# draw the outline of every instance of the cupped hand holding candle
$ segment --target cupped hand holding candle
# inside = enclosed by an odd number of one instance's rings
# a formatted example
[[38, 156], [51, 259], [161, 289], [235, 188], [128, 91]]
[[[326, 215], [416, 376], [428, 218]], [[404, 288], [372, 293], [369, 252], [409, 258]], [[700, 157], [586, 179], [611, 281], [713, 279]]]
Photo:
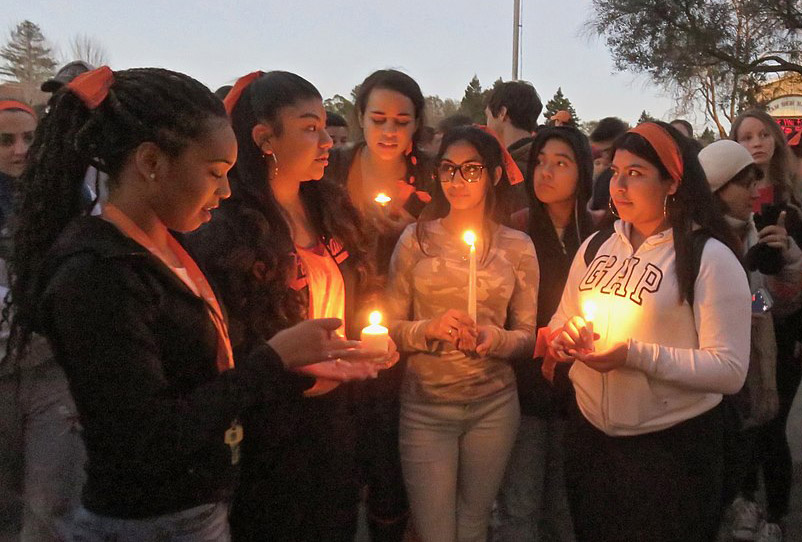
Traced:
[[380, 312], [374, 310], [369, 317], [370, 325], [362, 329], [361, 336], [362, 348], [367, 350], [382, 351], [388, 351], [389, 338], [388, 329], [380, 324], [382, 316]]

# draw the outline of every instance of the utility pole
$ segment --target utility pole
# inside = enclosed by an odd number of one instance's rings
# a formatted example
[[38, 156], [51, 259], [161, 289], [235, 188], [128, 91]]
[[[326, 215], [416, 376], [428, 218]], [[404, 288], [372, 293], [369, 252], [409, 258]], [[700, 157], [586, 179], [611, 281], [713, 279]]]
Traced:
[[521, 4], [521, 0], [514, 0], [513, 34], [513, 46], [512, 79], [514, 81], [519, 79], [519, 57], [520, 45], [519, 41], [520, 35], [520, 24]]

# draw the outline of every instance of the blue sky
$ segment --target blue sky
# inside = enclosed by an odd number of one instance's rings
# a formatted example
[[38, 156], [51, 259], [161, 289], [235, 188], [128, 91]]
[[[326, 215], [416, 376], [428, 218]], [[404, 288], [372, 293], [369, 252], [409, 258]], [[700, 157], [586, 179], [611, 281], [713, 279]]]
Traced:
[[[256, 69], [282, 69], [296, 72], [313, 82], [326, 98], [336, 93], [347, 95], [352, 87], [375, 69], [390, 67], [402, 69], [417, 79], [425, 94], [460, 99], [469, 80], [476, 73], [483, 85], [511, 77], [513, 0], [408, 0], [404, 2], [384, 0], [194, 0], [121, 2], [112, 0], [12, 0], [0, 17], [0, 31], [4, 42], [14, 24], [26, 18], [40, 25], [47, 38], [67, 51], [69, 39], [78, 34], [87, 34], [106, 47], [113, 69], [143, 66], [161, 66], [188, 73], [214, 89]], [[585, 35], [583, 25], [590, 15], [590, 0], [523, 0], [522, 30], [523, 63], [520, 77], [534, 83], [545, 103], [560, 85], [583, 121], [615, 114], [633, 123], [645, 108], [655, 117], [671, 120], [672, 101], [640, 75], [616, 72], [603, 40]], [[701, 116], [691, 121], [701, 126]]]

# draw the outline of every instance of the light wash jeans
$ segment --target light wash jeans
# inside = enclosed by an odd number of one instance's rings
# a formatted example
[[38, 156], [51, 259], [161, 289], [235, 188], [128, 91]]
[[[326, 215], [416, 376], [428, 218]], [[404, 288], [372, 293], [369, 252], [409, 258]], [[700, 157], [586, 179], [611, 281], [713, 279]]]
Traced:
[[230, 542], [230, 535], [228, 519], [228, 505], [224, 503], [209, 503], [175, 513], [143, 519], [125, 519], [106, 517], [95, 514], [82, 507], [77, 511], [74, 525], [72, 542]]
[[400, 422], [400, 450], [403, 473], [414, 523], [422, 542], [485, 542], [493, 503], [496, 497], [518, 429], [520, 416], [517, 394], [514, 389], [477, 402], [454, 404], [417, 403], [402, 400]]
[[565, 421], [559, 417], [541, 418], [534, 416], [522, 416], [521, 425], [498, 498], [492, 538], [494, 542], [574, 542], [573, 526], [565, 488], [563, 461], [563, 438]]
[[72, 515], [78, 507], [85, 477], [84, 472], [85, 455], [77, 413], [64, 373], [56, 363], [51, 359], [40, 364], [18, 368], [13, 373], [0, 376], [0, 540], [11, 540], [43, 542], [67, 540]]

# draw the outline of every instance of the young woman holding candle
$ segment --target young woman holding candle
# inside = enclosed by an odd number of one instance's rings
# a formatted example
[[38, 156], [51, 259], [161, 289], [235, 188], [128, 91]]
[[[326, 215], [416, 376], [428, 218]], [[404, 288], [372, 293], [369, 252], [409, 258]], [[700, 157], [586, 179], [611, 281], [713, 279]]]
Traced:
[[[694, 150], [685, 138], [666, 123], [644, 123], [624, 134], [614, 145], [610, 206], [620, 217], [612, 230], [602, 230], [583, 244], [574, 260], [560, 305], [549, 326], [554, 332], [548, 355], [575, 362], [570, 370], [578, 407], [570, 417], [565, 441], [567, 489], [578, 540], [715, 540], [722, 509], [723, 445], [722, 394], [733, 394], [743, 386], [749, 356], [750, 294], [745, 272], [736, 256], [737, 244], [714, 202]], [[595, 340], [583, 317], [583, 305], [594, 304], [593, 328], [599, 339]], [[584, 252], [596, 249], [594, 258], [588, 263]]]
[[[554, 384], [554, 374], [549, 375], [550, 383], [541, 371], [542, 359], [534, 362], [530, 355], [514, 360], [521, 411], [521, 425], [498, 499], [498, 523], [493, 540], [523, 542], [542, 539], [571, 540], [573, 529], [564, 488], [563, 463], [564, 400], [572, 400], [569, 386], [563, 370]], [[590, 145], [586, 136], [573, 126], [544, 127], [533, 142], [528, 160], [530, 170], [525, 177], [528, 207], [512, 215], [512, 226], [528, 234], [534, 242], [541, 272], [538, 292], [537, 327], [546, 326], [559, 305], [572, 260], [582, 242], [593, 230], [592, 219], [586, 207], [591, 194], [593, 163]]]
[[[263, 341], [234, 365], [224, 311], [208, 280], [173, 232], [191, 231], [210, 218], [210, 210], [230, 195], [226, 173], [237, 158], [236, 142], [222, 105], [206, 87], [185, 75], [161, 69], [135, 69], [115, 72], [103, 67], [77, 77], [53, 98], [51, 110], [39, 126], [31, 150], [32, 161], [23, 176], [21, 202], [11, 261], [12, 323], [8, 356], [23, 355], [34, 331], [47, 337], [58, 363], [65, 369], [79, 412], [88, 457], [87, 480], [74, 528], [75, 540], [96, 541], [112, 539], [124, 542], [166, 540], [196, 541], [229, 540], [227, 511], [237, 475], [242, 414], [259, 403], [279, 404], [296, 393], [299, 378], [283, 369], [318, 361], [356, 344], [328, 337], [341, 322], [335, 319], [306, 322]], [[101, 216], [90, 216], [80, 201], [84, 175], [90, 164], [110, 175], [110, 194]]]
[[[332, 151], [325, 175], [346, 187], [352, 201], [360, 213], [366, 237], [371, 241], [369, 252], [380, 281], [385, 281], [392, 252], [403, 229], [417, 218], [430, 197], [427, 191], [431, 182], [431, 158], [422, 151], [419, 144], [425, 124], [424, 114], [425, 100], [419, 85], [408, 75], [396, 70], [388, 69], [374, 72], [361, 83], [355, 102], [356, 121], [362, 129], [363, 140], [349, 147]], [[384, 372], [377, 379], [359, 385], [361, 421], [360, 426], [360, 449], [363, 481], [368, 488], [367, 497], [368, 523], [374, 541], [401, 542], [407, 521], [408, 506], [404, 489], [398, 452], [398, 393], [403, 372], [403, 362], [392, 369]]]
[[[776, 376], [780, 407], [779, 416], [761, 428], [756, 440], [757, 446], [755, 464], [746, 479], [741, 494], [747, 506], [741, 507], [751, 513], [739, 515], [742, 522], [757, 528], [759, 515], [751, 512], [758, 509], [756, 495], [759, 486], [758, 476], [762, 472], [766, 490], [766, 521], [779, 525], [789, 510], [791, 489], [793, 478], [793, 462], [786, 434], [786, 423], [802, 377], [802, 365], [796, 346], [802, 336], [802, 311], [798, 310], [789, 314], [775, 315], [775, 333], [777, 341], [777, 365]], [[764, 177], [757, 182], [758, 197], [753, 206], [755, 224], [760, 228], [775, 226], [780, 215], [784, 213], [784, 229], [797, 245], [802, 245], [802, 212], [793, 191], [790, 152], [783, 133], [773, 118], [763, 111], [750, 110], [740, 114], [733, 123], [730, 136], [749, 151]], [[784, 262], [780, 252], [787, 248], [774, 250], [775, 269], [777, 272]], [[772, 254], [770, 249], [763, 258]]]
[[[496, 138], [477, 127], [458, 127], [445, 134], [437, 160], [438, 181], [431, 202], [416, 225], [410, 225], [403, 233], [392, 257], [387, 298], [391, 336], [409, 356], [401, 393], [400, 449], [405, 481], [417, 532], [425, 542], [446, 540], [475, 541], [485, 540], [490, 513], [517, 430], [519, 414], [515, 377], [507, 360], [523, 352], [531, 352], [539, 272], [533, 243], [525, 234], [500, 225], [497, 189], [508, 186], [506, 169], [518, 167]], [[469, 280], [469, 248], [462, 238], [467, 229], [475, 232], [477, 260], [476, 282], [477, 322], [468, 316]]]
[[[229, 303], [235, 358], [248, 355], [254, 346], [278, 331], [310, 317], [336, 317], [345, 322], [337, 333], [356, 339], [367, 321], [370, 267], [361, 230], [361, 219], [340, 185], [321, 178], [333, 143], [325, 128], [326, 117], [320, 94], [312, 84], [295, 74], [277, 71], [252, 73], [240, 79], [225, 99], [240, 151], [231, 173], [232, 198], [222, 204], [211, 222], [192, 239], [211, 276], [219, 281], [222, 298]], [[278, 422], [273, 410], [254, 408], [244, 420], [246, 434], [242, 482], [232, 509], [232, 530], [235, 540], [351, 540], [355, 534], [359, 493], [355, 454], [357, 424], [349, 386], [340, 386], [342, 381], [375, 377], [380, 368], [392, 365], [399, 357], [391, 343], [390, 353], [379, 362], [345, 363], [335, 360], [310, 366], [304, 371], [313, 379], [303, 395], [286, 404]]]

